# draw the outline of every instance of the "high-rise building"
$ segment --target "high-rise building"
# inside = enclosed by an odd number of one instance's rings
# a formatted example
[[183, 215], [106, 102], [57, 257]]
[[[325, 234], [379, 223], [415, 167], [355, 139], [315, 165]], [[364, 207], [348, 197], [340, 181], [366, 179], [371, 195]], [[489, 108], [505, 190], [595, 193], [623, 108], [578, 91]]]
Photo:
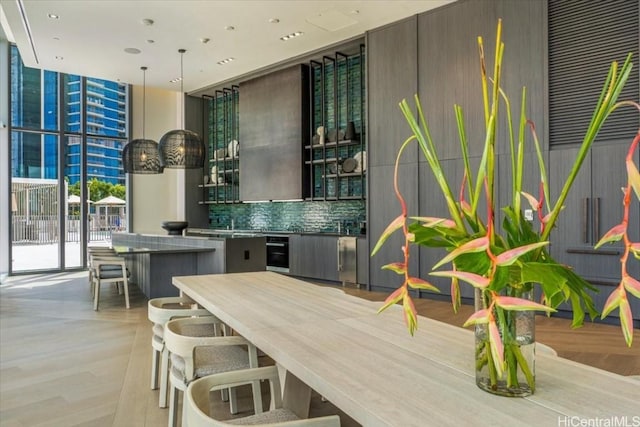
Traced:
[[[114, 184], [124, 184], [125, 179], [121, 161], [121, 151], [127, 140], [127, 105], [128, 89], [126, 84], [94, 78], [63, 74], [24, 66], [17, 48], [13, 46], [11, 50], [11, 86], [12, 156], [11, 161], [12, 177], [57, 179], [59, 146], [63, 148], [65, 156], [64, 174], [70, 185], [80, 181], [82, 160], [81, 151], [83, 134], [86, 136], [86, 160], [88, 180], [96, 179]], [[61, 102], [59, 102], [60, 93], [59, 84], [63, 85]], [[61, 136], [64, 140], [62, 144], [57, 143]], [[86, 86], [83, 97], [83, 80]]]

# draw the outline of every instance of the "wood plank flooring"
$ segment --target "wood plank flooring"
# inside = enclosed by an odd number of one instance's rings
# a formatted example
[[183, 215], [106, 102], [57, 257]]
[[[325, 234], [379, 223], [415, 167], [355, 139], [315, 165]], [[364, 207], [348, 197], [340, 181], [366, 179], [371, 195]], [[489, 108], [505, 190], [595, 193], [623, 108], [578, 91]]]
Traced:
[[[62, 426], [167, 426], [168, 410], [158, 408], [158, 391], [149, 390], [151, 325], [147, 318], [146, 299], [135, 286], [130, 286], [131, 310], [124, 309], [124, 298], [110, 286], [102, 286], [100, 311], [93, 312], [86, 272], [12, 277], [0, 285], [0, 427]], [[625, 375], [640, 374], [640, 332], [635, 330], [635, 346], [627, 350], [617, 326], [590, 324], [578, 331], [571, 331], [568, 320], [537, 317], [537, 339], [555, 348], [561, 356]], [[449, 303], [420, 299], [416, 304], [419, 313], [460, 326], [470, 312], [470, 307], [463, 307], [462, 313], [453, 316]], [[312, 403], [312, 416], [341, 412], [315, 394]], [[347, 292], [375, 301], [384, 299], [384, 295], [346, 287]], [[343, 426], [356, 426], [353, 421], [341, 414]]]

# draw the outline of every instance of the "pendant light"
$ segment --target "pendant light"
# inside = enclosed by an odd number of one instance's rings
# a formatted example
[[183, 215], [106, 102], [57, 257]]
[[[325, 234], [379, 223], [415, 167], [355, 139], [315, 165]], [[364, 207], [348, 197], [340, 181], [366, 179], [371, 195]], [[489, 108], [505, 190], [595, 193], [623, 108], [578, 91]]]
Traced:
[[164, 172], [160, 162], [160, 157], [158, 143], [149, 139], [145, 139], [146, 94], [146, 73], [147, 67], [144, 66], [140, 68], [143, 72], [143, 97], [142, 120], [142, 139], [135, 139], [126, 144], [122, 152], [122, 162], [125, 173], [140, 174], [158, 174]]
[[[168, 131], [160, 140], [159, 144], [161, 165], [166, 168], [193, 169], [203, 167], [205, 158], [205, 147], [203, 142], [199, 135], [192, 131], [181, 129]], [[181, 119], [184, 127], [184, 102], [183, 79], [183, 57], [186, 50], [180, 48], [181, 60], [180, 81], [181, 85], [182, 109]]]

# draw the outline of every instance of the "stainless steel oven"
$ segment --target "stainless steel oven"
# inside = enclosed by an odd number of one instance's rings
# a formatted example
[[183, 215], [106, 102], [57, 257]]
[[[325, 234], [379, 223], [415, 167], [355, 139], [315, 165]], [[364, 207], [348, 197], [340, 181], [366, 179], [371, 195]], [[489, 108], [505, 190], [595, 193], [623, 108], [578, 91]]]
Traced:
[[289, 271], [289, 240], [288, 236], [282, 235], [266, 235], [266, 258], [267, 256], [266, 264], [267, 270], [288, 273]]

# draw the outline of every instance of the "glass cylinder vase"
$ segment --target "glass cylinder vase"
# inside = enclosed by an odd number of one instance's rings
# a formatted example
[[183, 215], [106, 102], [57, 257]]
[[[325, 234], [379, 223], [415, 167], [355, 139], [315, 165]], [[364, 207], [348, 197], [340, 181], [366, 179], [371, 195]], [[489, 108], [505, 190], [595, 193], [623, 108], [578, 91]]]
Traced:
[[[517, 397], [524, 397], [533, 394], [535, 390], [535, 311], [511, 311], [495, 308], [493, 313], [504, 348], [504, 362], [502, 376], [496, 369], [490, 347], [488, 328], [488, 324], [477, 324], [475, 328], [475, 357], [476, 383], [478, 387], [488, 392], [502, 396]], [[476, 310], [486, 307], [483, 300], [482, 292], [476, 289], [475, 300]], [[531, 299], [531, 293], [525, 293], [517, 297], [525, 299]]]

